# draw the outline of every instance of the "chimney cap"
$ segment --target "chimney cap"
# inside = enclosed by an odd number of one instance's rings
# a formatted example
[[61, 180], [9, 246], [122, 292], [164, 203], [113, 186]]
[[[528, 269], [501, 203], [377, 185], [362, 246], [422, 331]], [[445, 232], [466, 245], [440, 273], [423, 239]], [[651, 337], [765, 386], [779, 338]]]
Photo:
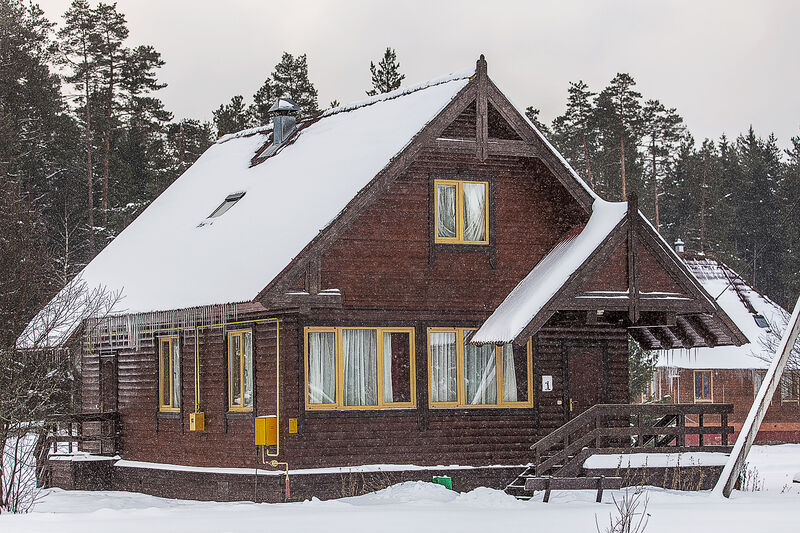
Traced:
[[279, 97], [269, 110], [269, 113], [278, 113], [283, 114], [291, 112], [296, 112], [301, 110], [300, 106], [295, 102], [291, 99], [287, 97]]

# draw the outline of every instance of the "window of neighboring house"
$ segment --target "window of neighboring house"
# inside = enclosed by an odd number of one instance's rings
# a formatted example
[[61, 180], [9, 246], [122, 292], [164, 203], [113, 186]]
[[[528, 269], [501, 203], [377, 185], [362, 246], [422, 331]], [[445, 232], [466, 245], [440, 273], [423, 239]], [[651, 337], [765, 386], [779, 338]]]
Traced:
[[530, 376], [531, 372], [530, 341], [524, 349], [514, 350], [511, 344], [499, 346], [491, 345], [473, 346], [466, 343], [475, 330], [467, 328], [428, 328], [429, 405], [434, 408], [484, 407], [532, 407], [532, 400]]
[[708, 370], [694, 370], [694, 394], [695, 402], [708, 402], [712, 401], [712, 371]]
[[253, 381], [253, 339], [252, 330], [228, 331], [228, 407], [230, 411], [251, 411], [253, 407], [254, 392]]
[[796, 370], [785, 370], [781, 378], [781, 398], [782, 402], [798, 402], [800, 399], [800, 371]]
[[329, 409], [409, 408], [416, 405], [414, 342], [414, 328], [307, 327], [305, 331], [306, 407], [310, 410]]
[[660, 384], [661, 374], [661, 370], [655, 370], [651, 379], [648, 384], [646, 392], [646, 397], [642, 400], [649, 401], [656, 401], [661, 399]]
[[245, 192], [239, 192], [228, 195], [222, 203], [210, 214], [208, 218], [215, 218], [221, 216], [237, 203], [245, 194]]
[[753, 372], [754, 397], [754, 399], [757, 395], [763, 383], [764, 378], [767, 371], [755, 370]]
[[169, 336], [165, 337], [158, 337], [159, 367], [159, 410], [166, 412], [179, 412], [181, 404], [180, 354], [179, 341], [178, 336]]
[[489, 240], [488, 233], [489, 220], [488, 207], [488, 182], [476, 181], [446, 180], [435, 180], [435, 196], [434, 200], [436, 225], [435, 232], [435, 243], [475, 244], [488, 244]]

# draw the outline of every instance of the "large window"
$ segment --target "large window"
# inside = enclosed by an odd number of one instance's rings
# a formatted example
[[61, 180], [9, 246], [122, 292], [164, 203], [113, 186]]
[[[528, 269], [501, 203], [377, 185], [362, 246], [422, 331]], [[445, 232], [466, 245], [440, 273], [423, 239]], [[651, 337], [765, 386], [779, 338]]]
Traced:
[[159, 410], [166, 412], [176, 412], [180, 410], [181, 402], [180, 355], [179, 340], [178, 336], [158, 337], [159, 367]]
[[712, 391], [712, 371], [708, 370], [694, 370], [694, 394], [695, 402], [710, 402], [713, 400]]
[[488, 183], [479, 181], [443, 180], [435, 180], [435, 243], [481, 244], [489, 244], [488, 234], [489, 219], [488, 212]]
[[473, 346], [465, 343], [475, 329], [461, 328], [428, 328], [429, 403], [433, 408], [481, 407], [532, 407], [530, 342], [524, 349], [514, 350], [510, 344], [499, 346], [491, 345]]
[[305, 329], [306, 409], [354, 409], [377, 408], [402, 408], [415, 406], [414, 341], [414, 329], [410, 328], [309, 327]]
[[253, 407], [254, 392], [253, 385], [253, 336], [251, 330], [228, 331], [228, 407], [230, 411], [251, 411]]
[[800, 371], [786, 369], [781, 378], [780, 384], [781, 392], [781, 398], [782, 402], [798, 402], [800, 399]]

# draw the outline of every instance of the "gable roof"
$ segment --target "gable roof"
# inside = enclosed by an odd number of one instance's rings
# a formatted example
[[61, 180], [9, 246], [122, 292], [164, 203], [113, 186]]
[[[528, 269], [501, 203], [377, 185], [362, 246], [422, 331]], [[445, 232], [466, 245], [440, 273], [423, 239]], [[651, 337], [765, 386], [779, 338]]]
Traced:
[[592, 207], [592, 213], [586, 225], [568, 232], [556, 246], [538, 262], [528, 275], [517, 285], [471, 338], [472, 343], [504, 343], [514, 341], [563, 287], [571, 277], [589, 258], [623, 220], [627, 211], [627, 203], [623, 202], [610, 203], [597, 198]]
[[718, 369], [767, 369], [773, 354], [763, 347], [760, 341], [767, 331], [756, 323], [755, 315], [760, 314], [772, 325], [781, 326], [789, 315], [783, 308], [750, 286], [735, 272], [723, 263], [709, 256], [688, 253], [683, 256], [684, 263], [747, 338], [749, 342], [740, 346], [701, 347], [689, 349], [658, 350], [657, 366], [661, 368]]

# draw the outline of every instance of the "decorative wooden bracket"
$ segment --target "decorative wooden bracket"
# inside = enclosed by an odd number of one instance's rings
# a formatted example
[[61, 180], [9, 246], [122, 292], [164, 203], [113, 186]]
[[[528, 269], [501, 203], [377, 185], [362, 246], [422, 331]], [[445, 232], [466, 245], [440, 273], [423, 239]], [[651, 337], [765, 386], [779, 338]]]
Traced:
[[636, 251], [638, 246], [636, 231], [639, 220], [638, 205], [638, 196], [634, 193], [630, 193], [628, 197], [628, 208], [627, 217], [628, 225], [627, 248], [629, 307], [628, 311], [629, 315], [629, 319], [632, 324], [636, 324], [639, 320], [640, 315], [639, 296], [639, 271]]
[[488, 157], [488, 99], [487, 95], [488, 83], [487, 64], [483, 53], [478, 60], [476, 66], [477, 95], [476, 102], [476, 108], [477, 112], [476, 121], [476, 157], [481, 161], [485, 161]]

